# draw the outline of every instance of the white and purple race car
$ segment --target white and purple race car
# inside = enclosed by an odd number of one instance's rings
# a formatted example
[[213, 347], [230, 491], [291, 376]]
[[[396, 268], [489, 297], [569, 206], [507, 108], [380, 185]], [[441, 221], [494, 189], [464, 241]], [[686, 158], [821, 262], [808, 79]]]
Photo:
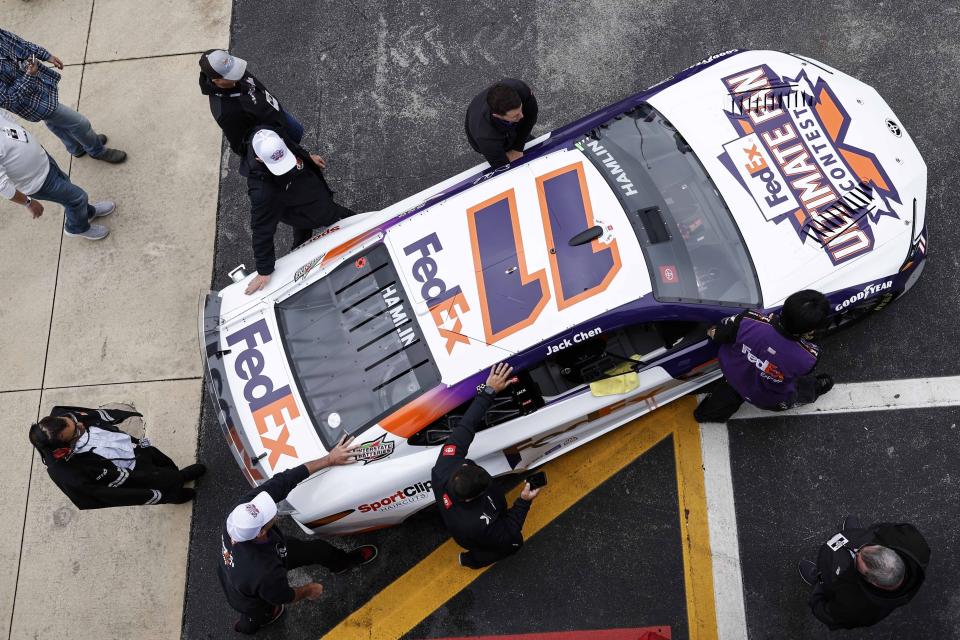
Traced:
[[[210, 392], [229, 445], [247, 479], [255, 485], [281, 471], [326, 454], [344, 433], [362, 443], [359, 464], [325, 469], [304, 481], [282, 507], [307, 531], [337, 535], [395, 525], [434, 502], [428, 479], [440, 447], [495, 363], [508, 360], [519, 379], [498, 397], [470, 449], [470, 457], [497, 476], [545, 463], [719, 377], [715, 348], [705, 337], [707, 327], [744, 309], [776, 310], [793, 291], [814, 287], [830, 297], [834, 329], [886, 306], [914, 285], [924, 266], [926, 166], [908, 133], [876, 90], [822, 63], [791, 53], [736, 50], [713, 56], [649, 89], [530, 142], [522, 159], [495, 171], [482, 164], [385, 209], [347, 218], [278, 261], [267, 289], [245, 296], [246, 278], [201, 300], [200, 332]], [[597, 384], [625, 371], [620, 385]]]

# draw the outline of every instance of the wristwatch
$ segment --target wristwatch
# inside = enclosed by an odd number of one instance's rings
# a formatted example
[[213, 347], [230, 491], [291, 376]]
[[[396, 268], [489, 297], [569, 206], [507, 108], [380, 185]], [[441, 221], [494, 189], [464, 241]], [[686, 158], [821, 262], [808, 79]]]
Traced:
[[485, 383], [482, 383], [477, 386], [477, 394], [485, 394], [490, 397], [494, 397], [497, 393], [495, 389], [491, 386], [486, 385]]
[[28, 207], [32, 202], [32, 198], [29, 196], [25, 195], [26, 201], [23, 205], [23, 206]]

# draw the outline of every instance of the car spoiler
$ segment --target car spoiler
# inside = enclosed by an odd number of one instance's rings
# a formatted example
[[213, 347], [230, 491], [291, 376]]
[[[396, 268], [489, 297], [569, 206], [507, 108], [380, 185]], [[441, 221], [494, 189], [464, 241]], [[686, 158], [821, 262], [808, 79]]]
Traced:
[[223, 357], [228, 352], [220, 348], [220, 317], [221, 297], [212, 291], [200, 295], [198, 315], [199, 342], [204, 366], [205, 386], [210, 397], [217, 420], [226, 439], [228, 446], [247, 480], [253, 486], [257, 486], [268, 478], [251, 458], [249, 453], [252, 449], [251, 444], [238, 422], [238, 416], [235, 408]]

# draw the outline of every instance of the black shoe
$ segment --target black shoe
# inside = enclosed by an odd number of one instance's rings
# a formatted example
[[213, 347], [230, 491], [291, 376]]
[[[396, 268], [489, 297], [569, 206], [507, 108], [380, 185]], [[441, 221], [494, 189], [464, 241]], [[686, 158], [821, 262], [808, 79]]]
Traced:
[[348, 571], [353, 568], [367, 564], [377, 558], [378, 554], [378, 548], [374, 545], [363, 545], [354, 549], [348, 553], [351, 562], [341, 570], [333, 572], [336, 575], [340, 575]]
[[859, 517], [854, 515], [846, 515], [839, 520], [837, 526], [837, 531], [841, 532], [848, 529], [861, 529], [862, 527]]
[[816, 385], [817, 397], [821, 396], [829, 392], [833, 388], [834, 384], [832, 377], [828, 374], [817, 374], [816, 379], [817, 387]]
[[[98, 138], [101, 144], [105, 144], [108, 139], [106, 135], [102, 134], [98, 134]], [[81, 148], [80, 152], [73, 154], [73, 157], [78, 158], [82, 157], [86, 155], [86, 151]]]
[[820, 574], [815, 563], [808, 560], [802, 560], [798, 562], [798, 571], [801, 578], [808, 585], [813, 586], [819, 579]]
[[180, 470], [181, 474], [184, 479], [184, 482], [188, 482], [197, 480], [205, 474], [207, 469], [205, 465], [201, 463], [197, 463], [188, 466]]
[[94, 157], [94, 159], [113, 164], [118, 164], [124, 162], [128, 156], [124, 151], [110, 148], [107, 148], [101, 155]]

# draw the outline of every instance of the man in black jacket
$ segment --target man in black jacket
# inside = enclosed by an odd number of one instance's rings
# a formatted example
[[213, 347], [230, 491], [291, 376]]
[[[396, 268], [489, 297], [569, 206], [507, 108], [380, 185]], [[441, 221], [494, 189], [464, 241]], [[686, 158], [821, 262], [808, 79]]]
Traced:
[[137, 439], [120, 430], [118, 425], [127, 419], [141, 414], [133, 411], [57, 406], [51, 411], [51, 415], [32, 425], [29, 432], [29, 440], [38, 451], [50, 477], [76, 507], [82, 510], [108, 507], [189, 502], [195, 495], [194, 489], [182, 486], [202, 476], [207, 468], [201, 464], [192, 464], [180, 470], [173, 461], [145, 439]]
[[537, 101], [529, 87], [520, 80], [507, 78], [486, 89], [473, 98], [468, 108], [465, 120], [465, 128], [468, 141], [472, 148], [483, 155], [492, 168], [496, 169], [522, 157], [524, 147], [537, 120], [538, 110]]
[[230, 606], [242, 614], [234, 628], [238, 633], [252, 634], [262, 627], [275, 621], [283, 614], [285, 605], [306, 599], [317, 600], [323, 592], [323, 586], [316, 581], [297, 587], [290, 587], [287, 576], [289, 570], [312, 564], [319, 564], [338, 574], [371, 561], [378, 555], [375, 545], [364, 545], [347, 553], [318, 538], [308, 542], [286, 537], [275, 524], [277, 519], [277, 502], [284, 500], [296, 486], [321, 469], [355, 462], [350, 444], [353, 438], [344, 437], [327, 456], [279, 473], [243, 497], [227, 518], [221, 532], [222, 562], [217, 563], [219, 579]]
[[895, 608], [905, 605], [912, 599], [923, 583], [931, 552], [923, 536], [911, 524], [878, 523], [864, 529], [856, 517], [847, 515], [838, 526], [839, 531], [821, 547], [816, 563], [806, 560], [800, 561], [798, 568], [802, 579], [813, 588], [809, 602], [813, 614], [831, 629], [851, 629], [873, 625], [889, 615]]
[[211, 113], [223, 132], [232, 151], [242, 156], [244, 152], [244, 139], [253, 127], [266, 126], [285, 133], [290, 139], [299, 144], [303, 136], [303, 126], [287, 112], [259, 80], [246, 70], [247, 62], [222, 50], [208, 50], [201, 55], [199, 63], [201, 69], [199, 83], [202, 94], [208, 96]]
[[248, 192], [251, 202], [251, 227], [253, 248], [258, 275], [252, 279], [245, 292], [249, 295], [263, 288], [269, 280], [275, 265], [274, 237], [278, 223], [283, 222], [294, 228], [292, 249], [307, 241], [317, 227], [328, 227], [343, 218], [353, 215], [353, 211], [335, 202], [322, 172], [327, 164], [318, 154], [310, 154], [294, 142], [273, 129], [260, 127], [252, 130], [248, 136], [249, 143], [241, 163], [240, 172], [248, 180]]
[[476, 570], [518, 552], [523, 543], [522, 527], [532, 501], [539, 494], [540, 488], [533, 490], [527, 483], [512, 507], [508, 509], [503, 491], [493, 486], [489, 473], [466, 457], [477, 427], [482, 422], [496, 395], [510, 384], [512, 368], [504, 363], [499, 363], [491, 371], [485, 384], [479, 386], [476, 398], [443, 445], [432, 473], [432, 487], [444, 523], [457, 543], [468, 550], [460, 554], [460, 564]]

